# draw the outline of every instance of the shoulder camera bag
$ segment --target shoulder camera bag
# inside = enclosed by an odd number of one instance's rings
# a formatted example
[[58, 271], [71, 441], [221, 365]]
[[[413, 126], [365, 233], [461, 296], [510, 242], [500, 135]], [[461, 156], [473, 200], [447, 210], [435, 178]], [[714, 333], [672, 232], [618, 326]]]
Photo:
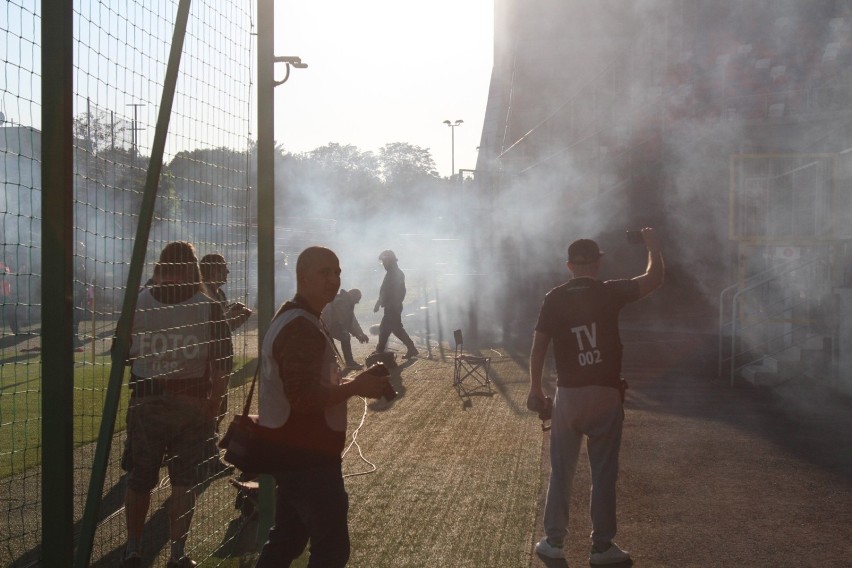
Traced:
[[234, 417], [225, 434], [219, 441], [218, 446], [225, 450], [224, 460], [246, 473], [256, 474], [271, 473], [275, 470], [270, 456], [275, 453], [269, 451], [269, 444], [273, 441], [276, 430], [262, 426], [258, 422], [258, 416], [249, 414], [252, 398], [260, 367], [259, 361], [242, 413]]

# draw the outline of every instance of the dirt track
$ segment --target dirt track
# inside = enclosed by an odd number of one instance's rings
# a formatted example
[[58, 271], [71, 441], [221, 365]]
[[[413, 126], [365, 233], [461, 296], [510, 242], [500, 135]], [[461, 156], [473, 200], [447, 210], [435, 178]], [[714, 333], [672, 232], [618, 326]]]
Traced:
[[[696, 346], [705, 357], [690, 357], [690, 363], [665, 358], [666, 353], [680, 352], [682, 338], [659, 338], [652, 344], [626, 338], [624, 375], [629, 382], [619, 484], [619, 532], [616, 541], [632, 554], [635, 566], [664, 567], [707, 566], [820, 566], [833, 567], [852, 566], [852, 399], [816, 382], [797, 381], [776, 389], [760, 390], [743, 386], [733, 388], [712, 376], [711, 341]], [[588, 566], [590, 521], [588, 517], [589, 475], [585, 453], [576, 476], [566, 553], [568, 566]], [[548, 439], [545, 435], [542, 465], [542, 501], [549, 476]], [[540, 560], [533, 555], [531, 567], [567, 565], [562, 562]], [[537, 529], [530, 546], [543, 534], [540, 512]], [[662, 359], [666, 368], [654, 369], [648, 366]]]

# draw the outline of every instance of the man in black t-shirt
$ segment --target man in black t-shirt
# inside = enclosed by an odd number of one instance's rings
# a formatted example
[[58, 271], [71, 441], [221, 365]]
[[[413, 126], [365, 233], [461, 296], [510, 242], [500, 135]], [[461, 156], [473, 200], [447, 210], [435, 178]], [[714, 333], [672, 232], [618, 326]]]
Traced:
[[641, 231], [648, 254], [648, 265], [645, 273], [630, 280], [598, 281], [602, 254], [594, 240], [580, 239], [569, 246], [567, 267], [574, 278], [546, 294], [536, 326], [530, 361], [530, 387], [528, 407], [544, 405], [545, 396], [542, 390], [542, 372], [548, 345], [553, 341], [557, 375], [557, 390], [553, 404], [551, 450], [551, 474], [544, 514], [545, 537], [536, 544], [536, 553], [551, 558], [563, 558], [563, 544], [567, 531], [572, 482], [584, 436], [588, 438], [587, 444], [592, 476], [591, 513], [593, 527], [590, 563], [594, 565], [610, 564], [630, 561], [630, 556], [613, 542], [616, 532], [616, 484], [623, 418], [621, 379], [622, 346], [618, 326], [618, 314], [625, 305], [649, 294], [663, 283], [664, 266], [654, 229], [646, 228]]

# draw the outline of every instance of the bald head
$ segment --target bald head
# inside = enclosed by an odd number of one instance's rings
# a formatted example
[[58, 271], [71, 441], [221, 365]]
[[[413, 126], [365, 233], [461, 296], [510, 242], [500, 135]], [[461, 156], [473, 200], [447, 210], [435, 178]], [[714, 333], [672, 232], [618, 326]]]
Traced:
[[335, 253], [326, 247], [318, 246], [312, 246], [303, 250], [298, 256], [296, 264], [296, 274], [298, 278], [307, 273], [310, 269], [315, 264], [332, 258], [339, 263], [338, 259]]
[[334, 252], [324, 247], [314, 246], [306, 249], [299, 255], [296, 265], [297, 293], [301, 296], [318, 312], [329, 302], [334, 299], [340, 286], [340, 276], [341, 272], [338, 258]]

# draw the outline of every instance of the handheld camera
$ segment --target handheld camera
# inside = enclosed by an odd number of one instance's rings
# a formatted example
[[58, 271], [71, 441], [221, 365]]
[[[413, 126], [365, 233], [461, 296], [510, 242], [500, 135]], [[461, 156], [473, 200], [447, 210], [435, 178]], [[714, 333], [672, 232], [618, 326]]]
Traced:
[[544, 423], [552, 417], [553, 402], [552, 398], [545, 396], [544, 403], [537, 396], [530, 396], [527, 400], [527, 406], [528, 410], [538, 413], [539, 418], [542, 422], [542, 430], [545, 431], [549, 429], [549, 427], [545, 427]]
[[[389, 370], [383, 363], [379, 362], [371, 366], [367, 371], [372, 374], [380, 376], [389, 376], [390, 374]], [[398, 394], [388, 382], [383, 392], [383, 396], [388, 402], [396, 398]]]

